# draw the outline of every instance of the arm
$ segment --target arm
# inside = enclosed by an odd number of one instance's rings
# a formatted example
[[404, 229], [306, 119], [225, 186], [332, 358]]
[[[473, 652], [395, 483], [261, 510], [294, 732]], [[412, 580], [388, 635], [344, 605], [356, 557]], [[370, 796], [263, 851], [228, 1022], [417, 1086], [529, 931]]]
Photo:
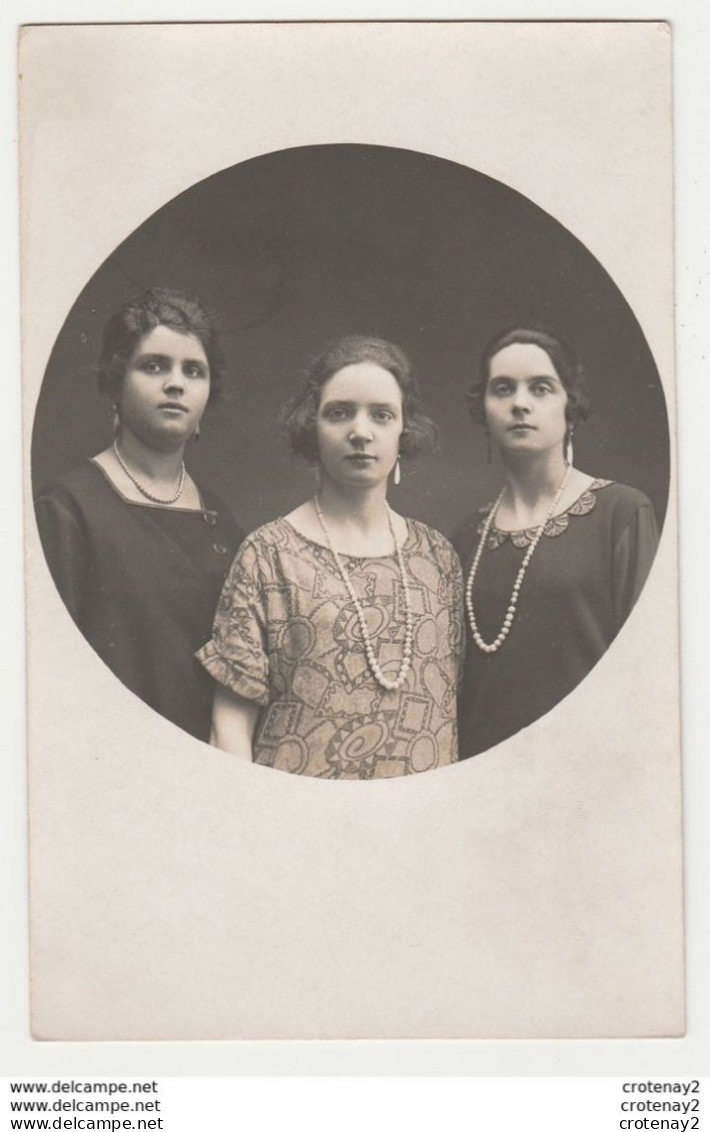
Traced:
[[214, 746], [251, 762], [253, 738], [261, 709], [269, 704], [269, 674], [268, 635], [264, 619], [262, 587], [260, 583], [260, 563], [252, 544], [242, 548], [233, 562], [221, 594], [215, 616], [212, 639], [197, 652], [197, 657], [216, 682], [210, 742]]
[[86, 537], [76, 516], [62, 500], [50, 493], [39, 495], [35, 503], [36, 516], [41, 541], [49, 569], [58, 591], [74, 620], [79, 623], [82, 602], [86, 595], [89, 556]]
[[260, 706], [222, 686], [218, 686], [215, 695], [210, 742], [214, 746], [246, 761], [252, 761], [252, 741], [260, 711]]
[[451, 585], [452, 609], [451, 615], [453, 636], [452, 641], [455, 652], [457, 675], [457, 691], [460, 691], [463, 679], [466, 643], [465, 618], [464, 577], [458, 555], [455, 551], [452, 556], [453, 560], [450, 573]]
[[612, 567], [613, 571], [614, 605], [617, 629], [621, 627], [632, 609], [644, 585], [654, 558], [658, 542], [658, 531], [653, 510], [649, 503], [638, 509], [621, 534], [614, 549]]

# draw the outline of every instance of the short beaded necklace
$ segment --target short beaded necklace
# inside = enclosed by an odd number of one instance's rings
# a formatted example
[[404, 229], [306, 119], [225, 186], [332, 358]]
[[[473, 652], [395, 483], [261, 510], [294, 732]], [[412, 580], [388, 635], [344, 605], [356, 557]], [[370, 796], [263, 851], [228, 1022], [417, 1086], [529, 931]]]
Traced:
[[510, 631], [514, 620], [519, 596], [528, 566], [548, 523], [552, 517], [566, 487], [573, 467], [568, 464], [561, 482], [543, 522], [538, 528], [529, 546], [518, 571], [503, 624], [496, 638], [490, 644], [484, 641], [479, 631], [474, 610], [472, 595], [473, 585], [483, 551], [492, 525], [506, 489], [502, 489], [486, 519], [466, 584], [465, 599], [469, 623], [474, 641], [481, 651], [488, 654], [494, 653], [502, 646]]
[[391, 691], [399, 690], [404, 684], [411, 665], [413, 630], [413, 621], [409, 588], [402, 550], [394, 530], [389, 506], [385, 500], [386, 513], [389, 527], [393, 540], [404, 593], [405, 615], [405, 639], [403, 651], [403, 657], [397, 677], [390, 681], [384, 674], [377, 660], [366, 623], [364, 611], [331, 538], [320, 505], [318, 497], [314, 495], [313, 504], [326, 542], [333, 556], [349, 597], [355, 608], [364, 645], [368, 665], [377, 683], [386, 690]]
[[168, 499], [162, 499], [154, 495], [141, 485], [135, 476], [128, 467], [119, 449], [117, 440], [114, 440], [112, 447], [115, 455], [122, 469], [133, 484], [142, 495], [153, 503], [169, 506], [175, 504], [180, 498], [182, 494], [186, 477], [186, 469], [184, 461], [182, 461], [180, 476], [178, 485], [175, 495]]

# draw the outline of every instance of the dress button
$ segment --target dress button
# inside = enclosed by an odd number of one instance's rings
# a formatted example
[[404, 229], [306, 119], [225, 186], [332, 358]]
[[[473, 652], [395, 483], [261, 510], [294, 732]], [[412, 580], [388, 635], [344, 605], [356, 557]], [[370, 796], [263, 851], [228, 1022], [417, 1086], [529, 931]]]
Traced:
[[203, 519], [206, 524], [210, 526], [216, 525], [217, 519], [216, 513], [207, 511], [203, 513]]
[[225, 545], [221, 543], [215, 542], [213, 545], [213, 549], [217, 554], [224, 555], [228, 554], [228, 549]]

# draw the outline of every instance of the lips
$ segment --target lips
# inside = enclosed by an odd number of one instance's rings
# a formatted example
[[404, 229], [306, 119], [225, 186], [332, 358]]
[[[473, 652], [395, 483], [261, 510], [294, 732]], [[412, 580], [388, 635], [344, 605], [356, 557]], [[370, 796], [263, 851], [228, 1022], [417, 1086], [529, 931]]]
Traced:
[[346, 460], [359, 462], [368, 461], [374, 461], [378, 458], [373, 455], [365, 453], [354, 453], [345, 457]]
[[184, 404], [175, 402], [167, 402], [159, 405], [158, 408], [161, 410], [175, 410], [186, 413], [190, 410]]
[[508, 431], [517, 432], [521, 432], [536, 431], [536, 427], [528, 424], [524, 424], [520, 423], [512, 426], [509, 426]]

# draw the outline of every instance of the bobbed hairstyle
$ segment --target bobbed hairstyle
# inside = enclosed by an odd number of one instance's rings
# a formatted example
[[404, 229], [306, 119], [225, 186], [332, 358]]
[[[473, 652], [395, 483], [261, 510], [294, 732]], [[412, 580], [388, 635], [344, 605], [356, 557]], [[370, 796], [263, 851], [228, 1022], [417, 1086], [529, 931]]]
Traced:
[[407, 355], [400, 347], [386, 340], [366, 335], [349, 335], [331, 340], [321, 352], [312, 359], [305, 372], [302, 382], [283, 407], [280, 414], [280, 422], [292, 453], [314, 464], [318, 459], [318, 450], [316, 424], [322, 389], [331, 377], [347, 366], [367, 362], [372, 363], [388, 371], [395, 378], [402, 394], [403, 429], [400, 440], [400, 456], [409, 457], [435, 449], [438, 434], [435, 424], [422, 410], [417, 387]]
[[104, 330], [101, 351], [97, 367], [98, 390], [112, 398], [117, 397], [126, 374], [129, 362], [143, 338], [158, 326], [163, 326], [179, 333], [196, 337], [202, 344], [210, 369], [210, 389], [208, 404], [221, 396], [224, 373], [224, 360], [218, 338], [214, 320], [197, 299], [179, 291], [166, 288], [153, 288], [129, 300], [110, 318]]
[[486, 426], [484, 401], [486, 388], [490, 375], [490, 362], [497, 353], [512, 344], [531, 344], [543, 349], [550, 359], [567, 393], [565, 411], [568, 428], [572, 428], [588, 418], [591, 408], [587, 387], [582, 366], [572, 348], [558, 337], [543, 329], [514, 327], [496, 335], [486, 346], [481, 356], [478, 376], [466, 389], [466, 402], [473, 421]]

